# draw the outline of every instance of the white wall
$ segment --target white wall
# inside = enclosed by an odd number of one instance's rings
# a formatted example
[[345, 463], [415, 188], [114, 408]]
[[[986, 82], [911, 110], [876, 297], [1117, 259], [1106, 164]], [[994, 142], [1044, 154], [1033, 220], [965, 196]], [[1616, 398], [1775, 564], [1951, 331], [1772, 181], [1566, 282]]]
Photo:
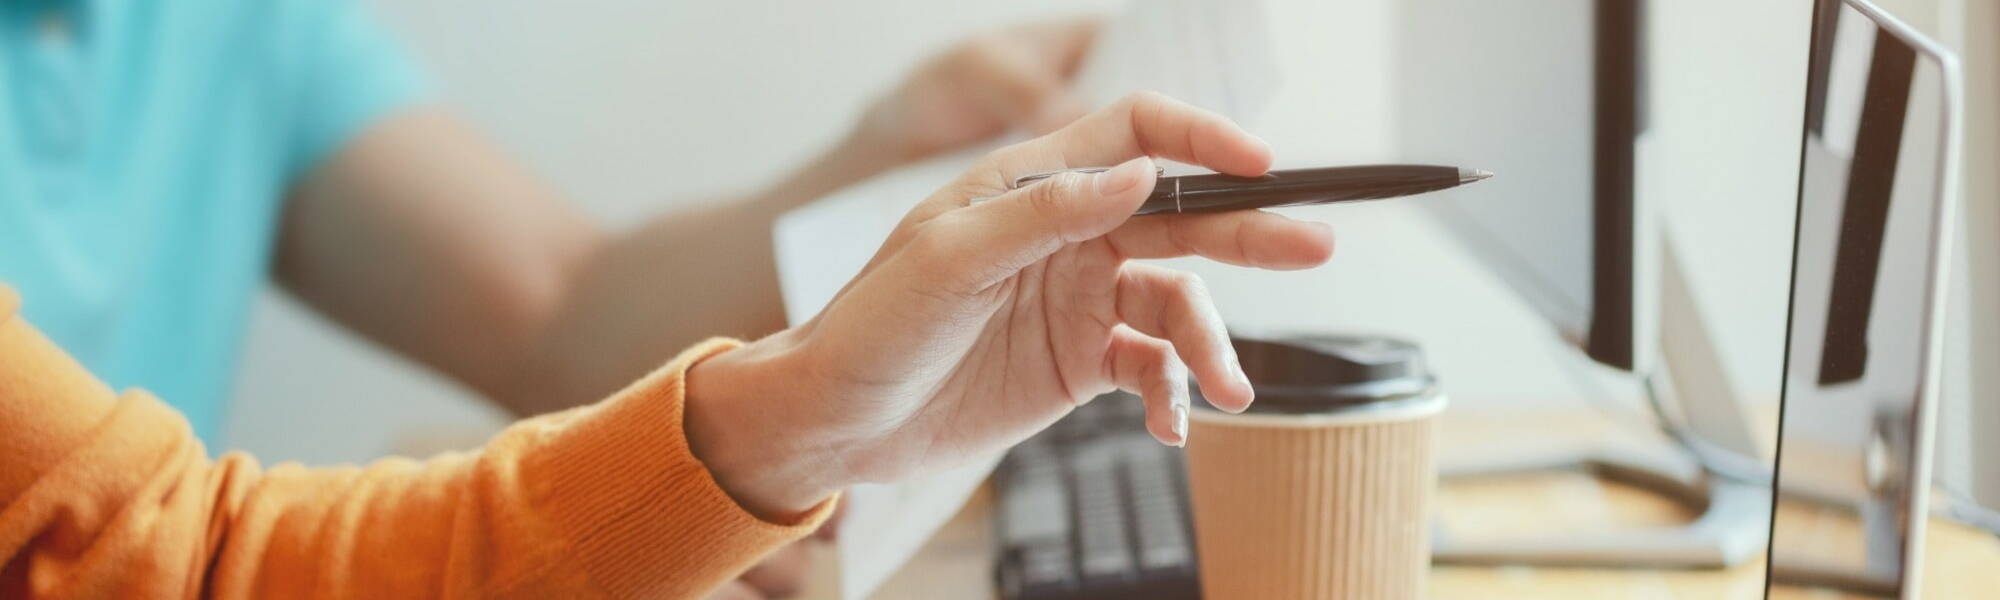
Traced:
[[[1961, 277], [1955, 282], [1963, 294], [1954, 298], [1959, 308], [1948, 313], [1947, 330], [1966, 333], [1962, 348], [1947, 348], [1948, 356], [1963, 358], [1946, 364], [1947, 372], [1961, 373], [1945, 382], [1948, 400], [1942, 408], [1945, 415], [1965, 414], [1963, 419], [1944, 418], [1945, 423], [1965, 423], [1955, 439], [1947, 428], [1948, 444], [1939, 448], [1939, 468], [1944, 485], [1971, 490], [1983, 506], [2000, 508], [2000, 466], [1991, 461], [2000, 456], [2000, 391], [2000, 373], [1990, 367], [2000, 360], [2000, 170], [1993, 167], [2000, 162], [2000, 3], [1978, 0], [1955, 0], [1946, 2], [1948, 14], [1961, 14], [1961, 29], [1944, 37], [1960, 49], [1965, 60], [1967, 109], [1964, 181], [1961, 206], [1966, 219], [1958, 237], [1965, 251], [1955, 268]], [[1947, 470], [1952, 456], [1989, 457], [1984, 463], [1967, 460], [1960, 473]], [[1952, 385], [1959, 385], [1965, 391], [1952, 395]]]
[[[605, 222], [624, 223], [659, 209], [756, 185], [830, 141], [867, 99], [927, 53], [968, 32], [1033, 16], [1075, 10], [1077, 3], [1042, 0], [999, 2], [852, 1], [839, 3], [606, 0], [580, 4], [501, 0], [404, 0], [375, 3], [441, 82], [446, 100]], [[1578, 385], [1564, 366], [1578, 360], [1524, 304], [1463, 254], [1418, 207], [1390, 202], [1295, 211], [1334, 224], [1340, 239], [1334, 263], [1306, 273], [1263, 273], [1176, 261], [1203, 274], [1231, 325], [1260, 330], [1335, 329], [1390, 332], [1427, 344], [1459, 407], [1592, 403], [1600, 392]], [[469, 394], [336, 333], [274, 295], [260, 305], [243, 367], [229, 441], [268, 459], [297, 459], [315, 463], [366, 459], [387, 451], [397, 436], [442, 427], [489, 429], [503, 422]], [[1271, 111], [1253, 128], [1271, 140], [1283, 166], [1395, 160], [1391, 74], [1395, 14], [1392, 0], [1272, 0], [1271, 31], [1287, 79]], [[1803, 18], [1754, 2], [1758, 15], [1711, 30], [1691, 8], [1670, 13], [1701, 52], [1677, 58], [1666, 82], [1727, 99], [1769, 94], [1756, 110], [1779, 111], [1800, 93], [1780, 76], [1804, 55]], [[1723, 224], [1692, 261], [1702, 299], [1732, 332], [1723, 335], [1733, 375], [1750, 380], [1779, 363], [1755, 333], [1768, 305], [1736, 302], [1731, 286], [1756, 282], [1775, 262], [1737, 258], [1768, 253], [1762, 222], [1780, 217], [1773, 209]], [[1689, 124], [1687, 168], [1776, 147], [1780, 160], [1795, 161], [1797, 117], [1731, 113], [1726, 103], [1702, 109], [1666, 107], [1661, 122]], [[1715, 192], [1722, 182], [1688, 181], [1685, 194], [1693, 223], [1707, 224], [1740, 197]], [[1791, 207], [1790, 187], [1767, 186], [1735, 193], [1782, 196], [1780, 206]], [[1699, 152], [1719, 140], [1751, 141], [1715, 154]], [[1790, 234], [1789, 211], [1772, 228]], [[1788, 126], [1790, 140], [1764, 140]], [[1703, 0], [1723, 12], [1733, 3]]]

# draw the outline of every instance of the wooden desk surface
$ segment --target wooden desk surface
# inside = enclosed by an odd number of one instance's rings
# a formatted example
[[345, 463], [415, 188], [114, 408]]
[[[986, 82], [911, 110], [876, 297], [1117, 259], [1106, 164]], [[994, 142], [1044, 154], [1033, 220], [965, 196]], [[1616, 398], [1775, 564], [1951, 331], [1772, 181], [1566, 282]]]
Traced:
[[[2000, 536], [1952, 521], [1932, 518], [1927, 528], [1923, 561], [1921, 565], [1923, 597], [1932, 599], [1987, 598], [2000, 596]], [[1780, 551], [1811, 553], [1815, 556], [1859, 556], [1859, 520], [1850, 512], [1843, 512], [1781, 500], [1779, 510], [1788, 527], [1806, 527], [1798, 536], [1799, 544], [1789, 544]], [[1866, 597], [1832, 590], [1781, 585], [1774, 586], [1769, 597], [1775, 600], [1825, 600]]]
[[[1641, 490], [1603, 482], [1579, 473], [1548, 473], [1513, 478], [1447, 483], [1440, 487], [1437, 503], [1446, 523], [1457, 533], [1477, 535], [1548, 531], [1551, 514], [1561, 514], [1564, 530], [1583, 531], [1687, 521], [1694, 516], [1681, 506]], [[1764, 596], [1764, 561], [1760, 559], [1723, 570], [1675, 570], [1441, 566], [1431, 569], [1429, 595], [1434, 598], [1657, 598], [1756, 599]], [[982, 489], [915, 557], [884, 584], [874, 597], [884, 600], [945, 598], [993, 599], [991, 580], [993, 498]], [[1488, 444], [1537, 444], [1612, 435], [1628, 438], [1658, 435], [1642, 427], [1619, 423], [1595, 413], [1494, 417], [1455, 412], [1440, 422], [1441, 450], [1448, 458], [1455, 449], [1496, 447]], [[1925, 564], [1927, 598], [1985, 597], [2000, 589], [2000, 539], [1953, 523], [1935, 522], [1929, 540], [1929, 559]], [[820, 548], [803, 598], [837, 600], [837, 572], [831, 550]], [[1818, 591], [1779, 590], [1773, 598], [1838, 598]], [[1507, 424], [1538, 423], [1533, 431]]]

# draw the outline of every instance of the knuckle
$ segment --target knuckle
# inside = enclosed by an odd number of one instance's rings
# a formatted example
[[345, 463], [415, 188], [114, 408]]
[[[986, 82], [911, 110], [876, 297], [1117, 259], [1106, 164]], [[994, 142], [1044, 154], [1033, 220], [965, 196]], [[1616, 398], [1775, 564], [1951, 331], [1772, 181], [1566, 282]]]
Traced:
[[1157, 104], [1167, 99], [1166, 95], [1155, 90], [1147, 89], [1142, 89], [1128, 94], [1121, 100], [1121, 104], [1125, 106], [1134, 108], [1147, 105]]
[[979, 173], [990, 173], [992, 178], [1004, 186], [1010, 186], [1014, 180], [1005, 176], [1010, 167], [1018, 167], [1030, 161], [1035, 154], [1037, 138], [1012, 143], [990, 151], [978, 160], [972, 170]]
[[1178, 296], [1192, 304], [1206, 301], [1209, 294], [1204, 280], [1191, 272], [1175, 270], [1168, 273], [1170, 283]]
[[1170, 249], [1180, 254], [1191, 254], [1199, 252], [1197, 246], [1189, 235], [1187, 221], [1178, 219], [1171, 219], [1166, 222], [1164, 234]]
[[1052, 177], [1050, 180], [1028, 187], [1023, 193], [1023, 201], [1033, 214], [1042, 219], [1052, 219], [1056, 211], [1059, 193], [1056, 189], [1058, 182]]
[[996, 165], [1005, 163], [1009, 158], [1029, 155], [1035, 148], [1035, 138], [1011, 143], [1001, 147], [987, 154], [986, 159]]
[[1163, 382], [1167, 387], [1169, 392], [1172, 392], [1174, 387], [1187, 380], [1189, 376], [1188, 368], [1178, 360], [1170, 360], [1166, 366], [1162, 370]]
[[1232, 237], [1235, 253], [1239, 258], [1247, 260], [1256, 260], [1261, 257], [1255, 256], [1255, 245], [1250, 241], [1253, 234], [1248, 221], [1237, 223], [1232, 232]]
[[1059, 173], [1036, 185], [1027, 188], [1025, 200], [1032, 211], [1049, 226], [1060, 232], [1064, 220], [1064, 207], [1068, 199], [1078, 193], [1084, 182], [1084, 175], [1072, 172]]
[[1145, 344], [1148, 352], [1147, 363], [1150, 371], [1168, 371], [1173, 367], [1173, 350], [1171, 344], [1160, 340], [1150, 340]]
[[[938, 190], [930, 201], [953, 208], [965, 206], [973, 204], [975, 199], [992, 196], [1005, 190], [1005, 185], [999, 181], [1000, 177], [999, 171], [981, 167], [972, 170]], [[952, 213], [948, 210], [941, 213], [929, 216], [926, 221], [935, 219]]]
[[[933, 275], [942, 275], [951, 263], [950, 259], [954, 252], [951, 237], [943, 234], [944, 227], [939, 227], [949, 223], [939, 223], [935, 221], [917, 229], [905, 247], [905, 251], [917, 264], [923, 272]], [[951, 219], [947, 216], [941, 216], [938, 220]]]
[[1054, 192], [1064, 197], [1073, 196], [1083, 192], [1086, 185], [1091, 178], [1087, 174], [1071, 171], [1062, 171], [1050, 178], [1051, 187], [1055, 188]]
[[1151, 139], [1159, 133], [1152, 131], [1162, 125], [1164, 116], [1173, 104], [1172, 100], [1164, 94], [1148, 90], [1134, 93], [1128, 97], [1122, 108], [1122, 117], [1126, 122], [1140, 153], [1153, 154], [1156, 150]]
[[1162, 388], [1166, 388], [1166, 382], [1175, 376], [1171, 366], [1166, 365], [1166, 358], [1162, 355], [1146, 367], [1146, 375], [1139, 385], [1163, 392]]
[[1176, 271], [1170, 274], [1168, 300], [1162, 308], [1164, 312], [1163, 317], [1177, 328], [1183, 326], [1197, 326], [1208, 321], [1207, 316], [1212, 313], [1210, 295], [1205, 283], [1200, 277], [1188, 272]]

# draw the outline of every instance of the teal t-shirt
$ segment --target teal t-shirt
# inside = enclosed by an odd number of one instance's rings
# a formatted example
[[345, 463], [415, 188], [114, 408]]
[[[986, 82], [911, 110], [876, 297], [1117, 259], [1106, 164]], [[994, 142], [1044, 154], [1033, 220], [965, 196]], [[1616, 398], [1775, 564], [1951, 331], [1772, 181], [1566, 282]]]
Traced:
[[270, 252], [287, 185], [376, 119], [415, 100], [420, 88], [415, 69], [385, 33], [349, 0], [0, 0], [0, 279], [22, 293], [24, 317], [114, 388], [144, 387], [184, 412], [204, 441], [216, 446], [250, 307], [266, 276]]

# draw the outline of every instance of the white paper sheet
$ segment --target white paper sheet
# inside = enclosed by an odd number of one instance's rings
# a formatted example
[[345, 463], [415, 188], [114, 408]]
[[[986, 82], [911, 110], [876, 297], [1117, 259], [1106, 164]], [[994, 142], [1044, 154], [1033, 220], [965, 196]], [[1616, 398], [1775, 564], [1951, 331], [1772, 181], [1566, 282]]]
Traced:
[[[1266, 107], [1280, 82], [1261, 1], [1189, 0], [1136, 1], [1106, 23], [1090, 57], [1078, 71], [1075, 93], [1085, 101], [1102, 106], [1136, 90], [1154, 90], [1247, 123]], [[916, 164], [861, 183], [783, 216], [775, 226], [775, 249], [788, 317], [794, 324], [812, 318], [866, 262], [909, 208], [958, 175], [990, 148], [981, 148]], [[892, 485], [862, 485], [850, 490], [837, 551], [843, 599], [865, 599], [961, 507], [1000, 459], [997, 454], [948, 471]]]

